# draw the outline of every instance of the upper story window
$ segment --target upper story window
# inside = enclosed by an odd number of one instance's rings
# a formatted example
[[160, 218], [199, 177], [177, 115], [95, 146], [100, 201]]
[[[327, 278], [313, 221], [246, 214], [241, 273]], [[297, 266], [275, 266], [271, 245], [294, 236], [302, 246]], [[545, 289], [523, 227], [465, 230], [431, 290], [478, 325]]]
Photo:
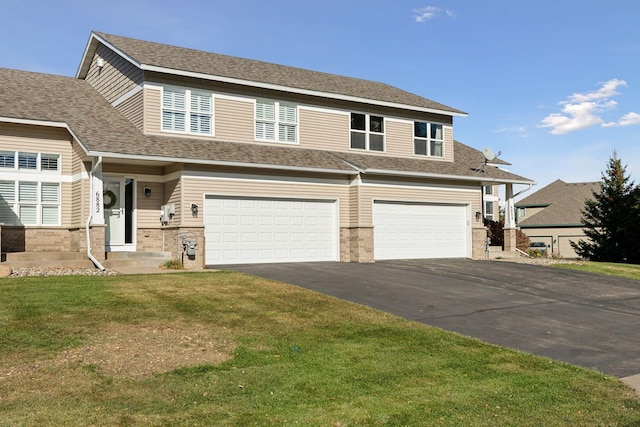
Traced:
[[484, 194], [487, 195], [493, 195], [493, 186], [485, 186], [484, 189]]
[[187, 89], [168, 87], [164, 87], [162, 99], [162, 129], [165, 131], [209, 135], [213, 135], [213, 98], [211, 93]]
[[262, 100], [257, 100], [255, 112], [255, 139], [262, 140], [295, 143], [298, 141], [298, 113], [296, 105], [276, 101]]
[[444, 142], [443, 125], [426, 122], [420, 122], [416, 121], [414, 124], [414, 154], [435, 157], [444, 157]]
[[359, 149], [382, 152], [385, 148], [384, 117], [366, 114], [356, 113], [351, 113], [350, 126], [351, 131], [350, 146], [353, 149]]
[[21, 171], [60, 171], [60, 155], [56, 154], [38, 153], [7, 151], [0, 151], [0, 171], [7, 170], [15, 170], [16, 168]]

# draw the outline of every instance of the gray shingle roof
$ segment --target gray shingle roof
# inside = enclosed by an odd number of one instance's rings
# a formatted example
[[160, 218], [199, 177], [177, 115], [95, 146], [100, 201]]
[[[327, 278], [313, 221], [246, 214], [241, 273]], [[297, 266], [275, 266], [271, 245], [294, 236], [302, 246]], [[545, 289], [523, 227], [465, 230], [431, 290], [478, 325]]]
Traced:
[[532, 194], [526, 198], [516, 203], [516, 207], [520, 208], [533, 207], [544, 207], [544, 209], [536, 214], [525, 218], [517, 224], [524, 228], [530, 227], [551, 226], [561, 226], [573, 225], [578, 226], [582, 225], [582, 212], [585, 200], [592, 198], [592, 193], [600, 190], [601, 186], [600, 182], [566, 183], [561, 180], [557, 180]]
[[347, 152], [341, 153], [295, 147], [250, 143], [236, 143], [179, 137], [145, 136], [85, 81], [74, 78], [0, 68], [0, 118], [30, 121], [65, 123], [91, 155], [103, 154], [107, 158], [112, 157], [166, 161], [182, 161], [192, 163], [217, 163], [251, 165], [258, 167], [280, 167], [294, 169], [310, 169], [348, 173], [357, 172], [350, 164], [366, 171], [387, 171], [388, 173], [430, 175], [434, 174], [476, 178], [480, 180], [531, 182], [527, 179], [487, 165], [484, 173], [474, 171], [482, 162], [484, 158], [481, 152], [458, 142], [455, 143], [455, 163], [424, 159], [409, 159]]
[[[376, 102], [385, 102], [458, 115], [467, 115], [459, 110], [383, 83], [264, 62], [163, 44], [101, 33], [93, 33], [108, 44], [126, 54], [142, 68], [150, 66], [173, 70], [179, 74], [186, 72], [242, 80], [240, 81], [272, 85], [299, 90], [310, 91], [369, 100]], [[86, 56], [77, 76], [83, 79], [86, 72], [87, 62], [91, 60], [90, 54]]]
[[405, 174], [439, 175], [453, 177], [471, 177], [488, 183], [494, 181], [498, 183], [503, 182], [534, 183], [531, 180], [487, 164], [482, 170], [478, 170], [484, 162], [484, 155], [480, 151], [454, 140], [454, 151], [455, 161], [451, 162], [414, 158], [403, 158], [363, 154], [351, 152], [334, 152], [335, 155], [364, 171], [381, 171], [396, 172]]

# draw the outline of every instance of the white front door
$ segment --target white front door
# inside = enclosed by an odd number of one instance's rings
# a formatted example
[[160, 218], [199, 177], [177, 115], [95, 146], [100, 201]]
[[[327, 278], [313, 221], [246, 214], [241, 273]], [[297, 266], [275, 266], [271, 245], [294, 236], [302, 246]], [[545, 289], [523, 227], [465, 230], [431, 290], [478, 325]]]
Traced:
[[103, 200], [106, 228], [106, 249], [110, 251], [117, 250], [132, 250], [132, 242], [133, 188], [133, 180], [122, 178], [105, 178], [103, 185]]

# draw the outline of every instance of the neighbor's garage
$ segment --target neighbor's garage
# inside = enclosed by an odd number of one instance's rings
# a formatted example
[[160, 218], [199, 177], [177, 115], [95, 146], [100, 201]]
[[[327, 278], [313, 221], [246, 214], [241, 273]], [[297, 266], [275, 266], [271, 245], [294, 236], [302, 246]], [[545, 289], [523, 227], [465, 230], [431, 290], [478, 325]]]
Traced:
[[339, 232], [337, 204], [336, 200], [316, 200], [230, 197], [208, 196], [205, 200], [205, 232], [206, 250], [205, 261], [206, 265], [226, 264], [321, 261], [339, 261]]
[[392, 259], [446, 258], [466, 257], [470, 256], [470, 229], [467, 205], [459, 205], [419, 203], [380, 201], [374, 201], [373, 212], [374, 234], [374, 255], [377, 260]]

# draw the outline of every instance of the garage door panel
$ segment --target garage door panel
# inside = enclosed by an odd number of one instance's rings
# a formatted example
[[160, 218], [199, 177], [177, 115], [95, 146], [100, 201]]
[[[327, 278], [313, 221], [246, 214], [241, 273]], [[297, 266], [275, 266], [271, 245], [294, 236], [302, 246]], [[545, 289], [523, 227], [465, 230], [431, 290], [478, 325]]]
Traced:
[[272, 262], [315, 261], [338, 261], [338, 237], [339, 233], [336, 201], [278, 199], [207, 197], [205, 201], [206, 264]]
[[467, 257], [468, 235], [467, 207], [463, 205], [444, 205], [421, 203], [384, 202], [374, 202], [374, 250], [376, 259], [436, 258]]

